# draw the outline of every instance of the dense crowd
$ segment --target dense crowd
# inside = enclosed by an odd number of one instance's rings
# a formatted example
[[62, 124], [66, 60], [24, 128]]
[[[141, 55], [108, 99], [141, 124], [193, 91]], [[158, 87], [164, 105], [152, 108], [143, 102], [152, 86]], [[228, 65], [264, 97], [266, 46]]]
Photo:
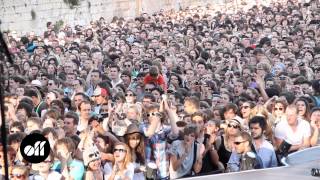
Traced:
[[[65, 25], [59, 29], [54, 28], [54, 23], [48, 22], [46, 31], [39, 35], [31, 33], [21, 36], [12, 31], [4, 34], [15, 64], [1, 62], [1, 80], [5, 87], [5, 115], [8, 129], [8, 144], [9, 170], [11, 179], [119, 180], [124, 179], [173, 179], [201, 175], [224, 173], [280, 166], [280, 159], [291, 153], [320, 144], [319, 132], [320, 126], [320, 4], [318, 0], [312, 0], [308, 3], [301, 3], [296, 0], [272, 2], [270, 6], [256, 5], [248, 9], [230, 13], [213, 10], [212, 6], [181, 9], [177, 11], [162, 11], [152, 14], [144, 13], [133, 19], [127, 19], [116, 17], [108, 24], [103, 17], [87, 26], [72, 26]], [[19, 147], [23, 138], [30, 133], [38, 133], [44, 135], [49, 141], [51, 149], [49, 157], [39, 164], [31, 164], [22, 158]], [[0, 146], [1, 175], [4, 173], [3, 146]]]

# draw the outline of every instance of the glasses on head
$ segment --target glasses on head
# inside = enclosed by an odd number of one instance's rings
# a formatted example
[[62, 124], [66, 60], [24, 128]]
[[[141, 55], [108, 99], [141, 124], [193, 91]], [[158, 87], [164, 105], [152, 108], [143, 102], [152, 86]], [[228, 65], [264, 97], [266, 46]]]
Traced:
[[278, 111], [283, 111], [283, 108], [274, 108], [276, 112], [277, 111], [280, 110]]
[[118, 152], [123, 153], [127, 152], [127, 150], [123, 149], [119, 149], [115, 148], [113, 152], [114, 152], [114, 153], [118, 151]]
[[228, 123], [228, 127], [231, 128], [231, 127], [235, 129], [239, 129], [241, 127], [239, 125], [229, 124]]
[[129, 97], [127, 96], [131, 97], [129, 96], [135, 96], [132, 94], [125, 94], [125, 96]]
[[9, 175], [12, 177], [10, 178], [16, 178], [20, 179], [21, 178], [25, 178], [25, 175], [16, 173], [17, 174], [13, 174]]
[[240, 141], [236, 142], [238, 141], [234, 142], [235, 145], [239, 145], [247, 141]]
[[153, 112], [151, 113], [147, 113], [147, 115], [146, 113], [147, 117], [153, 116], [157, 116], [161, 115], [157, 112]]

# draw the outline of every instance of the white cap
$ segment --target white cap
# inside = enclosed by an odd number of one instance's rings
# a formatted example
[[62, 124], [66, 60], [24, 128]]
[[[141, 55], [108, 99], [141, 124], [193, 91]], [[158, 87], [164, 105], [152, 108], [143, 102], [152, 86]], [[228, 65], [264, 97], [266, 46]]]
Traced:
[[32, 80], [31, 85], [41, 87], [42, 85], [41, 81], [39, 80]]

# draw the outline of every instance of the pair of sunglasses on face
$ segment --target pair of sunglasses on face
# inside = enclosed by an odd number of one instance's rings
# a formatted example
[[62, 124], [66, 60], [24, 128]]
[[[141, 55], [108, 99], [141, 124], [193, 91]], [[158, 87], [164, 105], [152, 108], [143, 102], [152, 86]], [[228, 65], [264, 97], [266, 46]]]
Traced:
[[145, 114], [148, 116], [146, 117], [156, 116], [161, 117], [161, 114], [158, 112], [151, 112], [153, 113], [149, 113]]

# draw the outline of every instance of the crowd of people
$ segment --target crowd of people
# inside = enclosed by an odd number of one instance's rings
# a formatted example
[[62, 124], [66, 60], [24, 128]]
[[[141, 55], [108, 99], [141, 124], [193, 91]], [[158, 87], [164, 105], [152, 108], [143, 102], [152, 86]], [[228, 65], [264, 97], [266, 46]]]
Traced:
[[[103, 17], [87, 26], [64, 26], [57, 30], [52, 22], [47, 22], [47, 29], [41, 34], [30, 33], [20, 36], [12, 32], [5, 32], [4, 36], [15, 64], [1, 62], [1, 80], [5, 88], [5, 112], [8, 134], [8, 149], [10, 179], [64, 179], [71, 180], [169, 179], [274, 167], [281, 165], [280, 159], [291, 153], [320, 144], [320, 4], [318, 0], [312, 0], [308, 3], [301, 3], [296, 0], [274, 1], [268, 6], [256, 5], [244, 11], [239, 6], [239, 11], [232, 13], [214, 10], [211, 6], [188, 8], [177, 11], [162, 11], [152, 14], [143, 13], [132, 20], [116, 17], [108, 24]], [[39, 164], [32, 164], [23, 159], [20, 152], [20, 144], [24, 137], [32, 132], [44, 135], [50, 143], [51, 151], [47, 159]], [[3, 144], [0, 148], [1, 175], [4, 173]]]

